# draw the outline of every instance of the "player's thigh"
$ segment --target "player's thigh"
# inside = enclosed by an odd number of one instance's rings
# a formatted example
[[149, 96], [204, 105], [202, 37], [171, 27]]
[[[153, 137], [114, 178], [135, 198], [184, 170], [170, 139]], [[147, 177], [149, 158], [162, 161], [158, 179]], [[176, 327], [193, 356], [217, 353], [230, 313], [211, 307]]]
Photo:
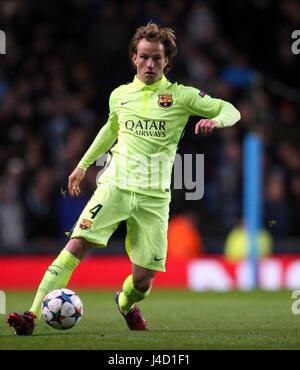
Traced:
[[82, 212], [78, 220], [72, 233], [71, 238], [80, 237], [93, 244], [101, 247], [106, 246], [108, 240], [121, 222], [122, 221], [127, 219], [129, 214], [128, 205], [129, 201], [127, 193], [121, 191], [116, 188], [111, 188], [102, 184], [97, 187], [97, 188], [93, 195]]
[[127, 222], [126, 250], [132, 262], [137, 265], [155, 271], [165, 271], [165, 266], [167, 251], [167, 236], [169, 213], [169, 199], [158, 199], [150, 197], [141, 196], [138, 208], [133, 212]]

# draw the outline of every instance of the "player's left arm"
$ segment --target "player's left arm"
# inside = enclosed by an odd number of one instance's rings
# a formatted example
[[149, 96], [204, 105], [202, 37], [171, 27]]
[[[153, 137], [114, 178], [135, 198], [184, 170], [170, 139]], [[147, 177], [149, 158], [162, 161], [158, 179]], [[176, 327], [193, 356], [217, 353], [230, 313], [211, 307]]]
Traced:
[[211, 133], [214, 129], [226, 127], [230, 127], [240, 120], [241, 116], [239, 111], [230, 103], [221, 99], [212, 98], [199, 90], [192, 87], [184, 87], [184, 103], [190, 115], [195, 115], [205, 117], [196, 123], [195, 130], [196, 135], [200, 132], [207, 134]]

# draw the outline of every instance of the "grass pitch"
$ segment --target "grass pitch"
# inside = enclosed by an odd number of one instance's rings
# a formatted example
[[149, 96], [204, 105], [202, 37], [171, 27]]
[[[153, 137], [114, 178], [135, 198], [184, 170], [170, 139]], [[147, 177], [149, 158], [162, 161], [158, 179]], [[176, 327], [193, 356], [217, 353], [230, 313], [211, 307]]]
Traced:
[[[292, 315], [291, 306], [293, 302], [290, 291], [270, 292], [255, 291], [251, 292], [201, 293], [180, 290], [172, 291], [158, 290], [154, 289], [150, 297], [138, 304], [148, 322], [149, 332], [132, 332], [128, 330], [124, 320], [115, 307], [113, 291], [78, 291], [84, 305], [84, 314], [80, 323], [72, 329], [65, 331], [58, 331], [50, 327], [41, 320], [32, 337], [19, 337], [13, 334], [13, 330], [7, 326], [5, 315], [0, 315], [0, 349], [101, 349], [111, 350], [138, 349], [165, 350], [232, 349], [300, 349], [300, 315]], [[7, 311], [17, 311], [22, 312], [30, 306], [34, 292], [6, 292]]]

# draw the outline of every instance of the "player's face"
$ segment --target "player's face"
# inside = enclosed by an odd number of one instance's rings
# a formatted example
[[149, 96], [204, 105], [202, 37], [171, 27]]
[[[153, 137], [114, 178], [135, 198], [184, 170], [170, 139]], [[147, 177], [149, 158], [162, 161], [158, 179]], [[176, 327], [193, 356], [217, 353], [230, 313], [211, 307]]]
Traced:
[[133, 55], [132, 60], [137, 69], [137, 77], [146, 84], [151, 84], [161, 79], [165, 68], [169, 60], [165, 56], [164, 47], [161, 42], [150, 42], [145, 39], [139, 41], [137, 48], [137, 53]]

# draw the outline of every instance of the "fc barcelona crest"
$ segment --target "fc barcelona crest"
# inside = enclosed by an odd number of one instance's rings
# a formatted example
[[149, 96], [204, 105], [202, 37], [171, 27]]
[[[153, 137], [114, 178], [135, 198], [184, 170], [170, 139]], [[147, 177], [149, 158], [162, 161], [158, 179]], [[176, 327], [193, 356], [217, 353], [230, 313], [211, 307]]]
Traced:
[[165, 108], [171, 107], [173, 103], [173, 101], [172, 94], [168, 94], [164, 95], [159, 95], [158, 99], [158, 103], [160, 107]]
[[79, 229], [86, 230], [90, 229], [91, 226], [93, 222], [89, 220], [85, 219], [82, 219], [82, 220], [79, 226], [81, 228]]

